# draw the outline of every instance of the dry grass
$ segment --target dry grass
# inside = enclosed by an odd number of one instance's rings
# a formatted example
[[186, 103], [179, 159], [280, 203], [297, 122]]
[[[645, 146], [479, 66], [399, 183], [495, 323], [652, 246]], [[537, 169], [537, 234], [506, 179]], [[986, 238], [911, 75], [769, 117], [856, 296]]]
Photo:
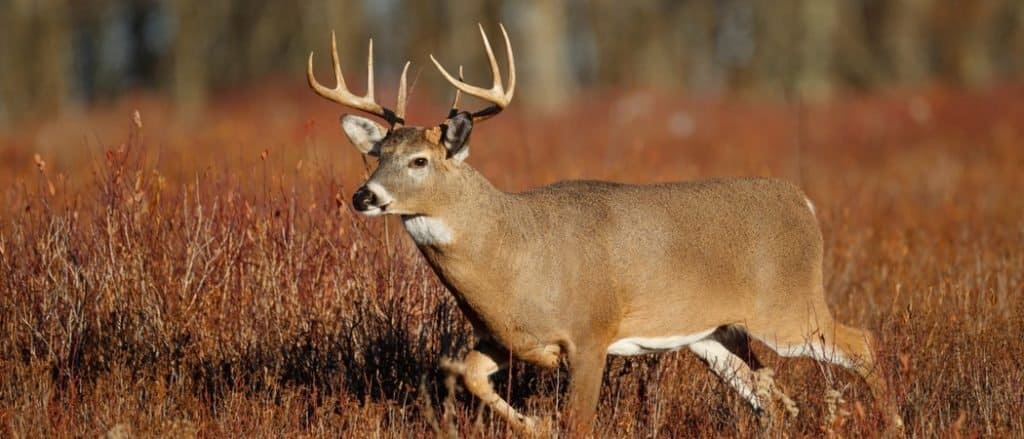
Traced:
[[[225, 96], [204, 120], [186, 125], [159, 102], [140, 97], [78, 118], [20, 128], [0, 138], [3, 209], [0, 226], [0, 432], [15, 437], [97, 436], [112, 430], [131, 436], [432, 436], [429, 420], [442, 415], [446, 388], [437, 368], [439, 357], [460, 355], [471, 344], [469, 326], [396, 223], [364, 219], [351, 212], [347, 200], [364, 171], [356, 153], [342, 138], [333, 119], [338, 110], [297, 89], [275, 87], [266, 92]], [[1024, 127], [1024, 89], [1008, 87], [976, 95], [935, 90], [847, 100], [806, 110], [800, 123], [792, 106], [736, 101], [699, 101], [646, 94], [586, 97], [565, 113], [542, 122], [514, 112], [478, 129], [471, 162], [503, 189], [516, 190], [561, 179], [582, 177], [648, 182], [726, 175], [775, 175], [799, 181], [816, 203], [826, 238], [827, 297], [840, 320], [874, 330], [882, 340], [881, 366], [912, 436], [1024, 435], [1024, 421], [1012, 408], [1024, 406]], [[747, 436], [757, 431], [757, 421], [737, 397], [686, 352], [609, 361], [597, 428], [602, 436], [642, 437]], [[850, 373], [807, 360], [782, 359], [755, 345], [802, 411], [799, 420], [783, 428], [792, 436], [816, 436], [828, 429], [845, 436], [876, 436], [882, 422], [863, 385]], [[566, 373], [545, 373], [517, 362], [511, 373], [496, 375], [497, 387], [533, 414], [550, 413], [562, 404]], [[473, 403], [461, 392], [450, 418], [462, 434], [490, 436], [505, 433], [505, 426], [485, 413], [478, 428]], [[444, 113], [437, 108], [413, 108], [414, 121]], [[147, 126], [140, 129], [125, 116], [137, 105]], [[581, 113], [592, 116], [588, 131], [574, 129]]]

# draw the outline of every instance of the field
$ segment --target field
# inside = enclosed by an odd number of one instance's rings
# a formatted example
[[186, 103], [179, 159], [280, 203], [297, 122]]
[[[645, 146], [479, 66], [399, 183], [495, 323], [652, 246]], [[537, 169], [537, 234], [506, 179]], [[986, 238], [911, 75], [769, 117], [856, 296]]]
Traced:
[[[347, 201], [367, 172], [335, 121], [340, 110], [292, 84], [223, 92], [203, 117], [187, 117], [157, 97], [129, 96], [107, 106], [54, 120], [17, 126], [0, 135], [0, 432], [7, 437], [95, 437], [108, 432], [150, 437], [420, 437], [433, 435], [432, 421], [471, 437], [506, 435], [506, 426], [486, 412], [478, 419], [475, 402], [461, 389], [452, 399], [437, 366], [441, 357], [462, 355], [472, 343], [470, 327], [395, 219], [363, 219]], [[874, 331], [880, 339], [880, 367], [912, 437], [1024, 435], [1024, 318], [1024, 87], [1010, 84], [973, 92], [934, 88], [842, 97], [830, 103], [801, 105], [736, 98], [716, 100], [642, 92], [586, 94], [560, 113], [541, 117], [513, 109], [476, 129], [470, 162], [502, 189], [515, 191], [572, 177], [651, 182], [739, 175], [771, 175], [796, 181], [814, 201], [826, 241], [826, 291], [839, 320]], [[683, 352], [655, 356], [609, 359], [596, 428], [599, 437], [750, 436], [759, 428], [753, 413], [693, 355]], [[782, 359], [756, 343], [755, 349], [801, 408], [801, 417], [781, 428], [790, 436], [877, 436], [882, 428], [881, 415], [862, 384], [852, 373], [806, 359]], [[563, 405], [566, 374], [514, 363], [512, 371], [493, 377], [499, 390], [531, 415], [551, 414]], [[411, 108], [412, 121], [435, 123], [445, 111], [439, 104]], [[842, 398], [827, 405], [824, 394], [836, 389]]]

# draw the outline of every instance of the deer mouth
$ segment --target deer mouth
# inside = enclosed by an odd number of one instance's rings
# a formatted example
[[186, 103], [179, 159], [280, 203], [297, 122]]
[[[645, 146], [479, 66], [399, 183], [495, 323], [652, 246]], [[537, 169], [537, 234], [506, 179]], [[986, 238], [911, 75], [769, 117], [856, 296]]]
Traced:
[[390, 202], [382, 205], [368, 205], [365, 210], [361, 210], [360, 213], [367, 216], [377, 216], [389, 214], [388, 208], [391, 204]]

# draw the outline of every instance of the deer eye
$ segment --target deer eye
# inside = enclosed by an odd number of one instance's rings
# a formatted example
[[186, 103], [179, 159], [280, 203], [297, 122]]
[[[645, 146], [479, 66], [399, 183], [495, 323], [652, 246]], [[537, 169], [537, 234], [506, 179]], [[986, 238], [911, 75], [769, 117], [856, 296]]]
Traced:
[[428, 163], [428, 159], [424, 157], [414, 158], [409, 164], [409, 168], [421, 168], [425, 167]]

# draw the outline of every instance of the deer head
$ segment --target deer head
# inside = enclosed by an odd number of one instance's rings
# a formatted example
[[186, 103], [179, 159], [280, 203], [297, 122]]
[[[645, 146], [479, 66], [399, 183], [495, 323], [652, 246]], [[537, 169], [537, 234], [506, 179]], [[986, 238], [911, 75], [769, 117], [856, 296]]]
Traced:
[[[432, 215], [448, 201], [466, 195], [461, 176], [469, 168], [463, 161], [468, 157], [470, 134], [474, 125], [499, 113], [511, 102], [515, 87], [515, 73], [514, 58], [507, 33], [501, 25], [509, 66], [509, 86], [506, 93], [497, 62], [487, 37], [481, 25], [480, 30], [493, 75], [493, 85], [489, 90], [465, 83], [458, 79], [449, 74], [431, 54], [431, 59], [442, 74], [456, 89], [456, 95], [447, 119], [438, 125], [430, 128], [405, 126], [407, 62], [401, 76], [396, 112], [381, 106], [374, 101], [372, 39], [368, 64], [368, 90], [365, 96], [355, 96], [346, 86], [339, 62], [333, 32], [332, 37], [332, 57], [337, 84], [333, 90], [318, 83], [313, 74], [313, 53], [309, 59], [307, 77], [310, 87], [322, 97], [384, 119], [387, 127], [365, 117], [345, 114], [341, 119], [342, 128], [355, 147], [363, 154], [378, 157], [378, 164], [371, 176], [353, 195], [353, 206], [362, 213], [371, 216], [386, 214], [414, 215]], [[487, 101], [493, 104], [473, 113], [457, 110], [460, 91]]]

